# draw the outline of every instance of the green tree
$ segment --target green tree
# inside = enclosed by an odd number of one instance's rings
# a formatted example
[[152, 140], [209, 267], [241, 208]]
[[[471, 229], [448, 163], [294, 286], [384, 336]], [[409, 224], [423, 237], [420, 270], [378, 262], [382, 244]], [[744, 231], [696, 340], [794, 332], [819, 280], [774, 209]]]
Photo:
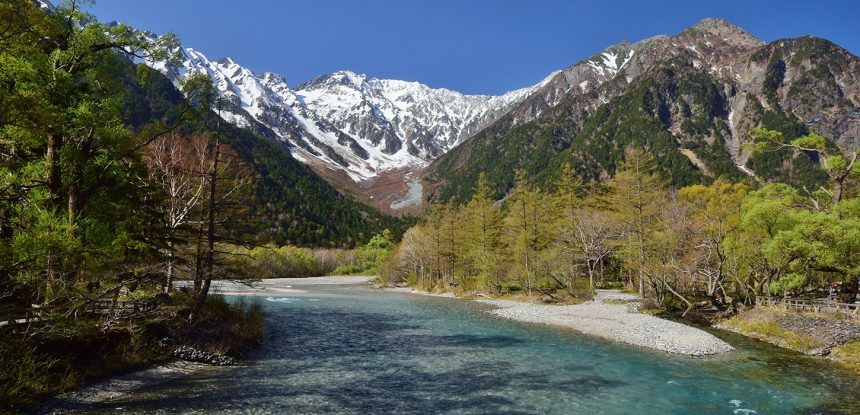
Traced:
[[747, 195], [741, 204], [740, 232], [728, 234], [723, 243], [727, 255], [732, 258], [736, 268], [733, 272], [738, 283], [742, 284], [756, 295], [767, 293], [772, 282], [782, 278], [786, 270], [783, 265], [762, 254], [763, 247], [771, 243], [774, 237], [781, 232], [794, 227], [795, 215], [787, 214], [803, 207], [803, 199], [795, 189], [785, 184], [770, 184]]
[[815, 154], [820, 158], [821, 166], [827, 174], [831, 183], [832, 189], [822, 189], [830, 198], [830, 206], [835, 206], [843, 199], [846, 183], [851, 176], [860, 177], [860, 163], [857, 163], [858, 155], [858, 148], [852, 149], [847, 157], [839, 152], [834, 153], [832, 148], [824, 137], [814, 132], [808, 134], [787, 142], [781, 132], [760, 127], [755, 127], [749, 133], [754, 141], [748, 144], [747, 148], [754, 154], [770, 151], [777, 151], [786, 148]]
[[[127, 58], [131, 56], [143, 59], [165, 58], [174, 38], [169, 36], [153, 41], [123, 25], [107, 26], [80, 12], [74, 1], [45, 14], [29, 0], [11, 0], [0, 5], [0, 13], [9, 19], [8, 30], [0, 40], [0, 102], [3, 106], [0, 134], [2, 150], [3, 204], [0, 208], [4, 268], [25, 286], [43, 285], [45, 289], [25, 290], [32, 303], [49, 303], [56, 306], [75, 307], [83, 300], [79, 287], [116, 284], [117, 280], [146, 278], [152, 273], [146, 258], [154, 256], [160, 229], [151, 225], [157, 214], [146, 201], [151, 189], [137, 178], [146, 176], [139, 150], [143, 145], [159, 136], [158, 128], [133, 133], [123, 125], [121, 116], [126, 92], [122, 77], [128, 67]], [[39, 239], [55, 243], [36, 244]], [[59, 290], [74, 297], [59, 296]]]
[[479, 177], [474, 194], [464, 210], [465, 232], [464, 245], [466, 259], [470, 260], [477, 272], [477, 288], [483, 288], [491, 279], [495, 288], [499, 290], [498, 275], [499, 252], [501, 247], [501, 212], [494, 204], [492, 193], [485, 175], [482, 173]]
[[650, 154], [640, 149], [632, 148], [626, 151], [624, 161], [619, 172], [607, 184], [609, 191], [605, 203], [614, 213], [615, 220], [619, 223], [625, 235], [621, 240], [621, 248], [619, 254], [629, 269], [637, 272], [640, 295], [644, 298], [646, 274], [642, 265], [646, 260], [646, 254], [651, 244], [650, 236], [660, 225], [663, 203], [666, 199], [665, 182], [658, 176], [656, 162]]
[[724, 298], [728, 297], [724, 284], [730, 273], [732, 259], [726, 251], [725, 240], [743, 231], [741, 227], [741, 209], [742, 203], [747, 194], [747, 187], [743, 184], [733, 184], [719, 179], [709, 186], [695, 185], [681, 189], [678, 198], [681, 205], [687, 209], [686, 214], [693, 220], [696, 231], [695, 241], [690, 241], [694, 251], [698, 251], [699, 260], [695, 274], [705, 280], [706, 294], [715, 304], [722, 303]]
[[855, 217], [843, 218], [834, 213], [796, 209], [781, 213], [791, 216], [791, 226], [776, 233], [762, 248], [762, 253], [765, 259], [785, 270], [781, 276], [769, 286], [772, 292], [797, 291], [808, 285], [815, 274], [823, 274], [829, 281], [843, 281], [842, 302], [852, 302], [856, 299], [858, 279], [860, 279], [860, 218]]
[[537, 272], [537, 260], [538, 252], [545, 248], [551, 240], [550, 230], [554, 227], [554, 222], [548, 215], [550, 210], [545, 195], [533, 188], [524, 170], [516, 170], [515, 175], [515, 184], [508, 201], [508, 212], [503, 223], [503, 235], [510, 257], [515, 265], [513, 269], [522, 281], [528, 295], [532, 295]]

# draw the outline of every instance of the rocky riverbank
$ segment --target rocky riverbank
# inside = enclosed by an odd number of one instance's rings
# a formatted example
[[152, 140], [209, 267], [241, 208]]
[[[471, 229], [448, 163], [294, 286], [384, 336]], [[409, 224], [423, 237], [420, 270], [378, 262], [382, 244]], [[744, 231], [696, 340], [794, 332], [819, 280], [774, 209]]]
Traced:
[[266, 296], [277, 296], [303, 293], [307, 292], [303, 287], [317, 285], [367, 285], [376, 278], [372, 276], [320, 276], [322, 277], [265, 279], [249, 284], [240, 282], [224, 280], [212, 281], [212, 292], [225, 295]]
[[174, 362], [143, 370], [117, 376], [103, 382], [88, 386], [80, 390], [62, 395], [45, 403], [38, 412], [46, 414], [53, 414], [74, 413], [88, 410], [94, 404], [110, 401], [145, 388], [180, 379], [205, 368], [207, 364], [180, 360]]
[[[638, 297], [612, 290], [598, 290], [594, 300], [581, 304], [571, 305], [544, 305], [511, 300], [504, 300], [481, 298], [474, 301], [495, 306], [491, 313], [500, 317], [523, 322], [546, 324], [570, 328], [588, 335], [675, 354], [694, 356], [705, 356], [730, 352], [735, 349], [729, 344], [702, 330], [679, 323], [638, 312]], [[388, 292], [404, 293], [445, 297], [454, 297], [452, 293], [434, 294], [408, 288], [383, 288]]]
[[490, 312], [498, 316], [519, 321], [547, 324], [570, 328], [588, 335], [670, 353], [694, 356], [703, 356], [725, 353], [735, 350], [731, 345], [702, 330], [679, 323], [637, 312], [638, 303], [635, 296], [609, 291], [599, 290], [593, 300], [582, 304], [561, 306], [533, 304], [507, 300], [492, 300], [482, 299], [477, 301], [499, 307]]

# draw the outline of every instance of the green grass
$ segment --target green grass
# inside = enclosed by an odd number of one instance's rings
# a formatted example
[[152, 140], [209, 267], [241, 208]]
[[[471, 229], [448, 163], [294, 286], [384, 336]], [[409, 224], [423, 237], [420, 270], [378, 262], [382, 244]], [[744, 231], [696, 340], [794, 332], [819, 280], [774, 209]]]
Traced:
[[364, 269], [361, 267], [353, 265], [340, 265], [332, 271], [332, 275], [373, 275], [373, 270], [368, 269]]
[[806, 353], [822, 345], [818, 339], [809, 336], [801, 335], [783, 327], [776, 318], [776, 313], [780, 312], [763, 307], [746, 312], [727, 320], [722, 324], [735, 329], [746, 335], [753, 337], [787, 348], [804, 353]]
[[860, 375], [860, 340], [855, 340], [835, 347], [831, 352], [829, 357], [835, 361], [842, 367], [856, 374]]

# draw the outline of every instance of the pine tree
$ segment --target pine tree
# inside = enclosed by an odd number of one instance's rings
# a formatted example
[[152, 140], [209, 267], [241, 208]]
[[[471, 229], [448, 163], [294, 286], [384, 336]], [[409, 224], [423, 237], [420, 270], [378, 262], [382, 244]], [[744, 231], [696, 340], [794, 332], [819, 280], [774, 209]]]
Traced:
[[522, 280], [527, 293], [530, 297], [535, 282], [537, 263], [537, 255], [540, 250], [546, 247], [551, 239], [549, 231], [555, 226], [552, 220], [547, 218], [551, 211], [545, 195], [535, 190], [529, 182], [527, 174], [524, 170], [517, 170], [515, 176], [515, 184], [508, 202], [508, 213], [504, 222], [504, 238], [507, 244], [508, 252], [516, 265], [514, 268]]
[[501, 244], [501, 213], [492, 200], [492, 193], [485, 174], [481, 172], [473, 197], [465, 208], [465, 224], [463, 228], [465, 232], [464, 242], [466, 258], [470, 260], [477, 272], [477, 288], [483, 288], [492, 278], [495, 289], [499, 288], [497, 273], [498, 254]]
[[622, 248], [619, 253], [626, 261], [627, 266], [638, 273], [639, 294], [644, 298], [646, 274], [644, 267], [649, 241], [649, 235], [658, 228], [662, 213], [662, 205], [665, 198], [666, 183], [658, 176], [657, 163], [650, 154], [640, 149], [632, 148], [625, 151], [625, 158], [620, 171], [608, 182], [609, 194], [606, 199], [606, 203], [615, 213], [615, 218], [624, 230], [626, 237], [622, 239]]

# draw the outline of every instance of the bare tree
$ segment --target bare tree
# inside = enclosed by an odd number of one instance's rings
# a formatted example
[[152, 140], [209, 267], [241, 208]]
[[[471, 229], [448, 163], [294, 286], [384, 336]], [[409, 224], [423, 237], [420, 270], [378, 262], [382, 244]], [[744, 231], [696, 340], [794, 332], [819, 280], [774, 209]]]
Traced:
[[202, 202], [207, 181], [205, 175], [207, 167], [211, 161], [211, 152], [207, 151], [209, 137], [205, 135], [198, 135], [190, 138], [175, 133], [155, 140], [147, 146], [145, 156], [151, 181], [159, 186], [165, 193], [167, 200], [160, 206], [168, 232], [168, 240], [165, 283], [163, 288], [165, 293], [171, 292], [176, 268], [178, 234], [181, 228], [189, 224], [192, 212]]
[[614, 238], [616, 232], [610, 219], [603, 213], [591, 208], [583, 208], [569, 213], [559, 235], [559, 241], [565, 252], [572, 257], [581, 258], [585, 263], [589, 279], [589, 289], [594, 291], [594, 280], [598, 264], [613, 251], [611, 242]]

